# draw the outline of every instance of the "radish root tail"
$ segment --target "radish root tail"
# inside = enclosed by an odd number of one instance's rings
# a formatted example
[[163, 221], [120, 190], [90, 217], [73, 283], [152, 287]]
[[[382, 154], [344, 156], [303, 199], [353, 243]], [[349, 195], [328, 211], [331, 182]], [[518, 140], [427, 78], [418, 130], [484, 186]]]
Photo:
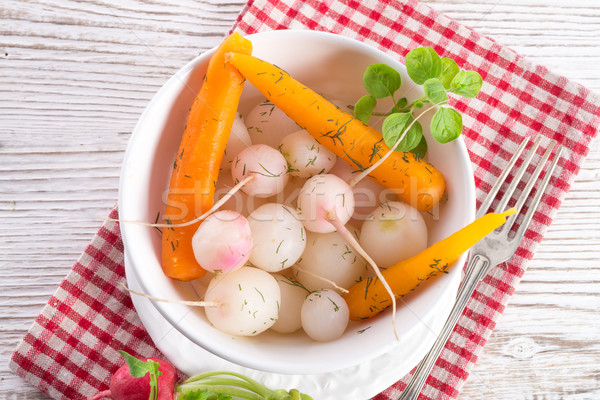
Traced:
[[245, 185], [255, 179], [255, 175], [248, 175], [237, 184], [234, 186], [206, 212], [200, 216], [190, 221], [178, 224], [164, 223], [149, 223], [140, 221], [136, 221], [107, 218], [101, 218], [102, 220], [112, 222], [127, 223], [151, 227], [173, 228], [178, 227], [186, 227], [198, 223], [217, 211], [222, 206]]
[[127, 291], [136, 295], [147, 298], [154, 301], [161, 302], [171, 303], [176, 304], [180, 304], [192, 306], [207, 307], [217, 307], [221, 304], [218, 302], [193, 301], [177, 300], [171, 300], [158, 298], [139, 292], [133, 290], [127, 287], [124, 283], [120, 282], [120, 285]]
[[295, 264], [294, 269], [295, 269], [301, 272], [321, 280], [331, 285], [337, 290], [338, 290], [343, 293], [349, 293], [349, 290], [346, 289], [338, 285], [333, 281], [314, 273], [310, 271], [306, 270], [302, 268]]
[[346, 227], [345, 225], [341, 223], [334, 212], [329, 212], [327, 215], [328, 220], [342, 236], [371, 266], [377, 276], [390, 296], [392, 301], [392, 320], [393, 330], [396, 340], [400, 340], [396, 328], [396, 299], [394, 293], [374, 261], [364, 250], [352, 234]]
[[97, 400], [108, 399], [112, 399], [112, 395], [110, 390], [107, 390], [100, 392], [95, 395], [89, 399], [87, 400]]

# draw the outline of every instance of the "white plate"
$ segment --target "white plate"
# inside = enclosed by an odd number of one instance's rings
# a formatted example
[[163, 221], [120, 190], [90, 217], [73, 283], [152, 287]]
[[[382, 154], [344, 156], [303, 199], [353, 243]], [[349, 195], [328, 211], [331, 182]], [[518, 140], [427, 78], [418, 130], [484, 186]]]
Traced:
[[[370, 399], [396, 382], [411, 370], [420, 360], [428, 350], [441, 330], [445, 320], [436, 316], [431, 320], [419, 322], [418, 334], [403, 338], [397, 347], [385, 354], [356, 366], [328, 373], [301, 375], [293, 375], [270, 373], [244, 367], [221, 358], [205, 350], [185, 337], [164, 318], [147, 298], [132, 295], [132, 300], [142, 322], [157, 347], [175, 367], [189, 376], [209, 371], [228, 371], [241, 373], [254, 379], [272, 389], [282, 388], [287, 390], [295, 388], [311, 396], [316, 400], [337, 400], [341, 399], [362, 400]], [[129, 267], [130, 263], [125, 258], [125, 263], [128, 286], [134, 290], [142, 290], [139, 284]], [[440, 308], [440, 315], [449, 315], [453, 301], [447, 301]]]
[[[153, 304], [165, 320], [191, 341], [220, 357], [252, 369], [289, 374], [325, 373], [352, 367], [359, 371], [371, 359], [397, 350], [405, 353], [393, 361], [397, 369], [396, 378], [411, 368], [425, 353], [428, 346], [420, 346], [431, 330], [446, 319], [458, 287], [460, 271], [452, 267], [449, 273], [427, 282], [401, 301], [396, 317], [400, 341], [396, 341], [391, 324], [391, 309], [368, 321], [352, 322], [342, 338], [328, 343], [316, 343], [301, 333], [286, 336], [269, 331], [250, 339], [229, 335], [212, 328], [201, 309], [170, 303]], [[153, 221], [163, 208], [162, 199], [184, 126], [189, 105], [200, 85], [210, 53], [206, 53], [185, 66], [164, 85], [145, 110], [133, 134], [126, 154], [121, 177], [119, 196], [119, 211], [122, 220]], [[248, 36], [254, 47], [253, 54], [281, 66], [298, 79], [310, 85], [331, 98], [342, 99], [357, 99], [365, 92], [361, 82], [364, 69], [370, 64], [383, 62], [398, 70], [403, 78], [402, 92], [410, 99], [420, 97], [423, 91], [409, 80], [403, 65], [389, 56], [365, 44], [337, 35], [311, 31], [275, 31]], [[429, 240], [434, 243], [461, 228], [473, 219], [475, 206], [473, 176], [466, 148], [461, 139], [442, 146], [429, 137], [429, 156], [433, 163], [446, 177], [449, 199], [440, 209], [440, 221], [429, 228]], [[155, 229], [122, 222], [121, 229], [130, 273], [134, 274], [144, 292], [152, 296], [174, 300], [198, 300], [192, 284], [166, 279], [160, 265], [161, 236]], [[247, 83], [239, 107], [243, 112], [261, 96]], [[465, 260], [464, 254], [455, 264], [462, 266]], [[426, 117], [420, 120], [425, 128], [429, 123]]]

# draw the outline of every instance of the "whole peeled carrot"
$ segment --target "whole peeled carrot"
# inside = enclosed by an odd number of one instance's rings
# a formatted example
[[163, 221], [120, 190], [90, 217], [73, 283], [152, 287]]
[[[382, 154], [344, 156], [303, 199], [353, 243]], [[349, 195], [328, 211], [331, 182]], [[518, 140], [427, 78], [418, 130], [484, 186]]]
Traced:
[[[189, 113], [180, 146], [173, 166], [164, 218], [165, 222], [171, 224], [187, 222], [201, 215], [212, 207], [216, 182], [224, 151], [237, 110], [241, 93], [243, 88], [244, 79], [236, 69], [225, 63], [224, 54], [233, 51], [249, 55], [252, 50], [251, 42], [235, 33], [225, 39], [212, 56], [201, 88], [194, 101]], [[205, 271], [196, 261], [192, 247], [192, 238], [200, 223], [184, 227], [167, 227], [162, 230], [162, 269], [168, 277], [184, 281], [196, 279], [204, 275]]]
[[[515, 213], [516, 209], [510, 209], [503, 213], [490, 213], [480, 218], [446, 238], [434, 244], [420, 253], [410, 258], [400, 262], [381, 272], [397, 298], [409, 293], [417, 287], [421, 282], [445, 272], [450, 264], [460, 257], [467, 250], [484, 237], [503, 224], [508, 216]], [[392, 305], [391, 297], [379, 279], [374, 277], [359, 282], [350, 287], [348, 292], [344, 296], [349, 308], [351, 320], [363, 320], [372, 317]]]
[[[316, 140], [338, 156], [359, 170], [363, 170], [373, 164], [389, 150], [383, 140], [381, 133], [341, 110], [326, 99], [293, 78], [283, 70], [267, 62], [246, 54], [232, 53], [227, 56], [227, 61], [232, 65], [266, 97], [300, 126], [309, 132]], [[371, 172], [370, 177], [392, 191], [402, 199], [420, 210], [431, 210], [441, 199], [445, 191], [445, 180], [442, 174], [430, 164], [411, 153], [395, 152], [377, 168]]]

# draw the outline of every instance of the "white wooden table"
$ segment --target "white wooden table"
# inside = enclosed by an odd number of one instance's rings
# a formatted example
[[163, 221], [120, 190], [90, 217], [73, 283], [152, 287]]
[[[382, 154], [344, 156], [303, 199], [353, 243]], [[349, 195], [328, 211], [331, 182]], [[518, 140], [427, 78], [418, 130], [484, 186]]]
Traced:
[[[0, 312], [0, 397], [10, 399], [42, 399], [46, 397], [7, 370], [9, 355], [97, 229], [100, 221], [116, 202], [120, 166], [129, 136], [145, 105], [168, 77], [198, 53], [218, 44], [244, 5], [244, 0], [53, 0], [2, 0], [0, 7]], [[575, 183], [459, 398], [467, 399], [600, 399], [600, 147], [596, 141]], [[534, 60], [600, 93], [600, 1], [590, 0], [426, 0], [432, 7], [511, 47]]]

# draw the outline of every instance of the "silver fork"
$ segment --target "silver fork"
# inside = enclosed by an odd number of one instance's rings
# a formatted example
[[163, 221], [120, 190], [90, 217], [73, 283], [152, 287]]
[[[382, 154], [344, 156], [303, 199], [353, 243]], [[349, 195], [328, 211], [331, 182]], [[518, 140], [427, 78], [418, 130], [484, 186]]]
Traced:
[[[516, 251], [532, 219], [534, 213], [548, 184], [562, 152], [562, 146], [559, 146], [551, 163], [544, 176], [542, 181], [529, 205], [528, 210], [515, 233], [511, 236], [511, 228], [515, 222], [519, 212], [509, 217], [504, 225], [481, 240], [471, 249], [469, 262], [465, 270], [465, 274], [457, 295], [457, 299], [445, 324], [431, 349], [418, 366], [410, 381], [398, 400], [416, 400], [425, 382], [456, 324], [478, 284], [490, 271], [493, 267], [511, 258]], [[529, 143], [528, 137], [521, 144], [481, 205], [477, 213], [478, 218], [489, 212], [491, 206], [513, 167]], [[499, 212], [504, 211], [534, 156], [542, 140], [538, 138], [534, 143], [516, 173], [505, 193], [495, 208]], [[557, 142], [552, 141], [523, 189], [516, 202], [515, 207], [520, 211], [525, 204], [544, 167], [547, 163]]]

